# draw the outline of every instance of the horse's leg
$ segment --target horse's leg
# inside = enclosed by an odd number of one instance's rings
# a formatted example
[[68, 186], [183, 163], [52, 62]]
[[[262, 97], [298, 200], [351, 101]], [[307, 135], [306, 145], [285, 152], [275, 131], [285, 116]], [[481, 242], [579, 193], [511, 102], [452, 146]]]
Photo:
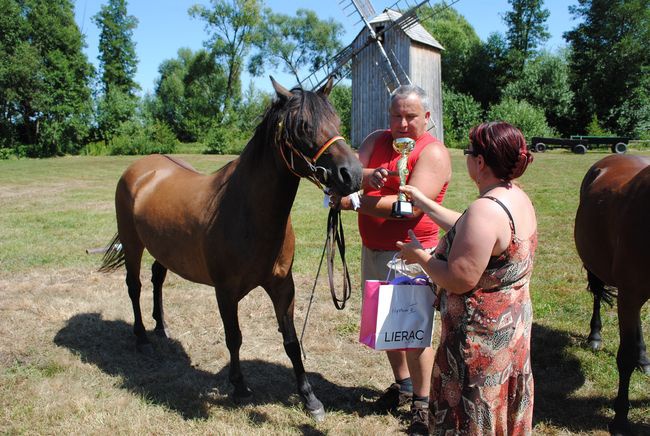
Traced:
[[635, 305], [634, 299], [626, 298], [626, 294], [624, 290], [619, 289], [617, 309], [619, 328], [619, 334], [620, 342], [616, 358], [619, 376], [619, 381], [617, 397], [614, 406], [615, 415], [613, 420], [609, 426], [610, 433], [616, 435], [624, 435], [631, 434], [631, 428], [628, 420], [629, 404], [629, 386], [631, 374], [639, 361], [639, 350], [637, 340], [639, 334], [638, 330], [640, 323], [640, 306]]
[[246, 384], [243, 375], [241, 371], [239, 353], [242, 341], [242, 338], [238, 320], [238, 302], [234, 296], [215, 288], [216, 296], [220, 313], [224, 327], [226, 344], [230, 354], [229, 375], [229, 380], [234, 387], [233, 398], [235, 402], [245, 401], [251, 397], [252, 393]]
[[602, 325], [600, 313], [601, 301], [603, 292], [605, 292], [604, 283], [594, 275], [591, 271], [587, 271], [588, 281], [588, 289], [592, 292], [594, 300], [593, 301], [593, 307], [592, 316], [590, 322], [590, 333], [588, 337], [588, 343], [591, 349], [595, 351], [599, 349], [601, 346], [602, 341], [601, 332]]
[[153, 350], [146, 333], [142, 318], [140, 303], [141, 286], [140, 275], [141, 261], [144, 247], [138, 242], [127, 242], [121, 237], [122, 244], [125, 251], [126, 282], [134, 313], [134, 333], [136, 337], [136, 350], [147, 354], [151, 354]]
[[301, 357], [301, 351], [294, 324], [294, 301], [295, 289], [293, 279], [290, 274], [284, 281], [276, 286], [265, 287], [266, 293], [271, 297], [278, 322], [280, 331], [282, 334], [285, 351], [292, 363], [297, 382], [299, 393], [305, 406], [315, 420], [320, 421], [324, 419], [325, 415], [325, 411], [323, 405], [314, 394], [306, 374]]
[[152, 316], [156, 322], [156, 325], [154, 331], [158, 336], [164, 337], [168, 337], [167, 327], [164, 318], [163, 302], [162, 287], [166, 277], [167, 269], [156, 260], [152, 265], [152, 275], [151, 279], [153, 286], [153, 311]]

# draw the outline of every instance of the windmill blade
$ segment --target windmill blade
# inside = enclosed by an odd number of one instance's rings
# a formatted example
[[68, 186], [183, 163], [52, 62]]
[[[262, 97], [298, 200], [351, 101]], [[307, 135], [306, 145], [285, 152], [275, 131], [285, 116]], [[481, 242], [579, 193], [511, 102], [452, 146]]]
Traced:
[[353, 15], [358, 15], [360, 21], [366, 22], [376, 15], [376, 12], [369, 0], [340, 0], [339, 5], [346, 4], [341, 8], [346, 11], [352, 8], [352, 12], [348, 14], [348, 18]]

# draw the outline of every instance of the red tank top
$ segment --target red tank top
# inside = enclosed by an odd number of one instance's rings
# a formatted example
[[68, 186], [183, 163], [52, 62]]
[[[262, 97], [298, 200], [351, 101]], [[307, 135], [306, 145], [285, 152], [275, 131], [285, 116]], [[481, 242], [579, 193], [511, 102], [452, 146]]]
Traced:
[[[397, 250], [396, 241], [410, 241], [407, 230], [412, 229], [420, 242], [426, 248], [436, 246], [438, 242], [439, 227], [425, 213], [416, 218], [406, 219], [387, 219], [359, 213], [358, 218], [358, 225], [363, 245], [374, 250]], [[393, 137], [388, 129], [376, 140], [367, 168], [385, 167], [390, 171], [396, 171], [397, 160], [401, 157], [392, 147]], [[439, 141], [427, 132], [416, 141], [414, 149], [409, 155], [407, 165], [409, 172], [407, 183], [422, 150], [428, 145]], [[372, 188], [366, 188], [363, 196], [377, 196], [394, 195], [398, 193], [399, 183], [399, 177], [393, 176], [388, 178], [384, 186], [379, 190]], [[441, 203], [444, 197], [448, 183], [445, 184], [434, 201]]]

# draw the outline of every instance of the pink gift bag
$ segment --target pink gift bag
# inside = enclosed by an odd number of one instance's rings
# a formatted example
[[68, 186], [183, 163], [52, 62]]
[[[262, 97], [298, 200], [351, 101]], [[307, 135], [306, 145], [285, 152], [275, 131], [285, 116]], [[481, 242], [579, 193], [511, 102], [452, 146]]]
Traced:
[[365, 282], [361, 318], [359, 341], [373, 349], [380, 350], [396, 350], [424, 348], [431, 345], [434, 315], [435, 294], [431, 286], [416, 280], [410, 281], [400, 277], [391, 283], [377, 280], [369, 280]]

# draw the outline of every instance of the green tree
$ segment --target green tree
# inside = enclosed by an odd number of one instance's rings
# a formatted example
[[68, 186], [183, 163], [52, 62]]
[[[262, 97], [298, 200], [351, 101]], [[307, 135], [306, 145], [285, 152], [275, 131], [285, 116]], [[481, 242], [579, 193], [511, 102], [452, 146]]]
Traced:
[[524, 101], [519, 101], [511, 99], [504, 99], [499, 103], [491, 106], [487, 114], [487, 119], [505, 121], [520, 129], [524, 135], [529, 140], [534, 136], [548, 137], [554, 135], [554, 130], [547, 124], [543, 110], [535, 107]]
[[526, 63], [518, 79], [508, 84], [503, 91], [503, 98], [509, 98], [515, 100], [524, 100], [532, 105], [543, 109], [547, 120], [551, 126], [566, 135], [571, 135], [571, 125], [574, 114], [572, 102], [574, 97], [569, 85], [569, 74], [568, 61], [564, 54], [556, 55], [545, 52]]
[[20, 143], [25, 145], [18, 152], [31, 156], [47, 156], [78, 151], [87, 134], [90, 121], [91, 105], [89, 84], [94, 70], [82, 52], [83, 38], [74, 20], [73, 4], [68, 0], [0, 0], [0, 8], [3, 12], [0, 21], [0, 100], [0, 124], [2, 131], [2, 146], [15, 147], [17, 151]]
[[159, 67], [160, 77], [156, 80], [154, 113], [155, 118], [169, 125], [181, 141], [197, 141], [212, 125], [215, 121], [220, 123], [223, 116], [222, 109], [224, 105], [226, 84], [226, 75], [222, 67], [216, 63], [212, 53], [205, 50], [200, 50], [195, 53], [185, 47], [178, 50], [178, 58], [164, 61]]
[[[351, 125], [352, 95], [352, 90], [351, 86], [338, 83], [332, 90], [329, 96], [329, 98], [337, 113], [341, 121], [340, 132], [342, 136], [349, 140], [350, 139]], [[361, 144], [355, 144], [356, 147]]]
[[571, 47], [570, 66], [571, 75], [570, 80], [575, 97], [574, 102], [577, 112], [576, 133], [582, 132], [595, 115], [605, 129], [621, 134], [634, 134], [648, 124], [647, 104], [650, 93], [650, 84], [647, 78], [650, 71], [650, 52], [647, 46], [650, 39], [650, 0], [579, 0], [577, 5], [570, 8], [572, 15], [581, 21], [574, 29], [564, 34]]
[[305, 9], [298, 9], [295, 18], [284, 14], [277, 14], [265, 8], [261, 24], [259, 37], [254, 40], [258, 51], [249, 59], [249, 72], [257, 77], [263, 74], [267, 66], [275, 69], [282, 67], [284, 71], [293, 75], [297, 83], [301, 81], [300, 72], [305, 67], [311, 72], [318, 70], [328, 59], [332, 57], [341, 49], [342, 45], [338, 37], [343, 31], [342, 25], [332, 20], [319, 20], [315, 12]]
[[128, 95], [134, 96], [139, 88], [134, 79], [137, 68], [137, 57], [135, 51], [135, 44], [133, 40], [133, 30], [137, 27], [138, 19], [127, 14], [127, 0], [108, 0], [107, 4], [102, 6], [100, 11], [92, 18], [100, 29], [99, 44], [99, 61], [103, 91], [106, 95], [114, 88]]
[[501, 34], [495, 32], [489, 35], [487, 42], [482, 45], [479, 50], [474, 53], [467, 66], [468, 71], [465, 81], [466, 93], [470, 94], [485, 109], [494, 104], [500, 100], [503, 88], [507, 85], [510, 66], [508, 59], [508, 53], [507, 42]]
[[99, 97], [97, 123], [100, 136], [104, 141], [109, 142], [113, 135], [117, 133], [121, 123], [127, 122], [135, 116], [135, 109], [137, 105], [137, 91], [139, 87], [134, 78], [137, 67], [137, 59], [135, 51], [135, 44], [132, 39], [134, 30], [137, 26], [138, 20], [134, 17], [127, 14], [127, 0], [108, 0], [107, 4], [102, 6], [100, 10], [92, 19], [100, 29], [99, 46], [99, 56], [101, 76], [102, 93]]
[[459, 92], [473, 94], [476, 83], [472, 80], [470, 66], [476, 59], [482, 47], [482, 43], [474, 29], [463, 16], [454, 9], [444, 4], [436, 4], [422, 14], [431, 17], [421, 22], [425, 29], [438, 40], [445, 49], [441, 57], [441, 71], [443, 83]]
[[191, 7], [188, 13], [193, 17], [198, 17], [206, 22], [206, 29], [210, 35], [208, 40], [204, 44], [211, 52], [218, 63], [224, 65], [227, 78], [223, 111], [226, 118], [231, 107], [236, 106], [241, 94], [241, 75], [245, 57], [249, 52], [255, 39], [259, 37], [259, 28], [261, 17], [262, 2], [258, 0], [210, 0], [211, 8], [198, 4]]
[[547, 30], [546, 20], [548, 19], [550, 12], [543, 8], [543, 0], [507, 0], [513, 9], [505, 14], [504, 20], [508, 28], [506, 35], [509, 49], [509, 58], [511, 59], [512, 77], [516, 77], [523, 69], [526, 61], [530, 59], [536, 52], [537, 47], [545, 42], [550, 36]]
[[479, 103], [477, 102], [469, 95], [457, 92], [443, 85], [443, 123], [445, 135], [445, 143], [448, 147], [457, 148], [466, 147], [468, 140], [468, 136], [470, 128], [480, 123], [483, 112]]

